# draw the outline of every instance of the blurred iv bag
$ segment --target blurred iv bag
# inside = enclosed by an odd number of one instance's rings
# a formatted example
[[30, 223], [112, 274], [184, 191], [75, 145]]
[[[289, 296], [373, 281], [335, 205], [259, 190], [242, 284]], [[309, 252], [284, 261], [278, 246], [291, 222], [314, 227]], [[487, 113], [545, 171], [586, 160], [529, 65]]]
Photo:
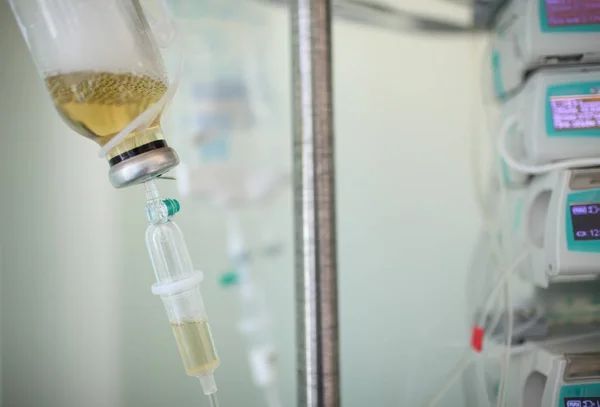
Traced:
[[175, 25], [164, 24], [166, 19], [158, 20], [154, 26], [160, 29], [156, 38], [138, 0], [10, 0], [10, 4], [54, 105], [61, 117], [73, 130], [99, 144], [110, 166], [109, 179], [116, 188], [143, 182], [167, 172], [178, 164], [178, 155], [165, 142], [160, 125], [162, 110], [174, 91], [170, 86], [158, 45], [166, 46], [175, 35]]
[[201, 0], [193, 2], [182, 0], [167, 0], [181, 28], [181, 37], [186, 59], [182, 81], [182, 90], [174, 100], [172, 124], [176, 134], [175, 145], [181, 153], [182, 164], [177, 173], [178, 184], [181, 195], [210, 200], [214, 204], [225, 207], [234, 207], [268, 199], [288, 178], [283, 166], [273, 161], [275, 154], [266, 154], [271, 148], [267, 134], [274, 126], [275, 114], [267, 76], [266, 61], [264, 55], [263, 18], [258, 5], [246, 0]]

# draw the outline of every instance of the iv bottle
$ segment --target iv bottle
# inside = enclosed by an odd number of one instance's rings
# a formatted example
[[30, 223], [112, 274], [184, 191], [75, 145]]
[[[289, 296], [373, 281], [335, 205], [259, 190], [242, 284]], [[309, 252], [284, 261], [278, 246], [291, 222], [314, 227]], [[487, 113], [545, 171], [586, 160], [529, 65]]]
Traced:
[[[139, 0], [10, 0], [10, 4], [53, 103], [60, 116], [73, 130], [103, 146], [125, 129], [134, 119], [161, 100], [167, 91], [169, 82], [157, 43]], [[169, 171], [179, 163], [177, 153], [166, 144], [160, 125], [160, 110], [156, 115], [127, 135], [115, 146], [105, 152], [110, 167], [109, 180], [117, 188], [140, 183]]]

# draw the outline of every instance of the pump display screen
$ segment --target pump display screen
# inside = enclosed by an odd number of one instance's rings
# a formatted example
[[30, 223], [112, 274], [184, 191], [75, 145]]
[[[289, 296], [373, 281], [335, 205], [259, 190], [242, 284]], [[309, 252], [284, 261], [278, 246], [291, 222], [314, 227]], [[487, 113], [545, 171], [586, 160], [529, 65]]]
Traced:
[[579, 397], [577, 398], [565, 398], [564, 401], [565, 402], [564, 407], [600, 407], [600, 397]]
[[[554, 130], [558, 132], [589, 129], [600, 129], [600, 94], [590, 94], [588, 95], [558, 96], [554, 96], [550, 98], [551, 111]], [[593, 91], [600, 91], [600, 89], [593, 89]]]
[[600, 240], [600, 203], [593, 203], [591, 204], [571, 204], [570, 208], [573, 230], [575, 240]]
[[553, 27], [576, 26], [581, 25], [600, 24], [600, 2], [597, 0], [545, 0], [546, 8], [546, 15], [549, 26]]

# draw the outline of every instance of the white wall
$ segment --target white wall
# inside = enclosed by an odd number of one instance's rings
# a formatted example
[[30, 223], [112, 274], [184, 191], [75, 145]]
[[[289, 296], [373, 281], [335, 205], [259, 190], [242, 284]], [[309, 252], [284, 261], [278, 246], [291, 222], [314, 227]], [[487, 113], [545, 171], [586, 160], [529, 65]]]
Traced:
[[[420, 405], [460, 355], [452, 346], [466, 342], [464, 289], [467, 260], [475, 237], [477, 214], [471, 198], [468, 160], [469, 102], [473, 69], [470, 65], [470, 45], [466, 38], [430, 38], [396, 35], [340, 25], [336, 31], [336, 105], [338, 152], [338, 185], [341, 298], [342, 356], [344, 396], [348, 406], [374, 405], [387, 406]], [[463, 405], [458, 402], [448, 397], [446, 405]], [[356, 386], [366, 379], [363, 387]]]
[[[467, 339], [464, 292], [466, 269], [478, 226], [471, 190], [468, 157], [473, 81], [478, 70], [471, 58], [472, 45], [467, 37], [433, 37], [395, 34], [343, 23], [335, 26], [335, 100], [340, 282], [342, 382], [344, 407], [421, 405], [460, 356]], [[184, 375], [160, 300], [149, 293], [153, 278], [144, 245], [145, 218], [141, 188], [113, 191], [106, 180], [107, 165], [96, 158], [96, 146], [67, 129], [54, 114], [6, 5], [0, 1], [0, 93], [0, 121], [4, 129], [0, 185], [2, 193], [1, 275], [3, 399], [6, 406], [182, 406], [207, 405], [196, 382]], [[183, 201], [183, 211], [177, 218], [187, 238], [195, 263], [206, 272], [205, 300], [223, 363], [217, 374], [223, 406], [261, 406], [261, 396], [251, 385], [242, 342], [234, 326], [239, 304], [234, 294], [216, 286], [218, 275], [225, 266], [225, 237], [220, 214], [210, 207]], [[286, 406], [295, 405], [295, 364], [291, 192], [285, 192], [273, 210], [273, 223], [287, 243], [286, 255], [270, 270], [260, 271], [271, 302], [282, 359], [282, 385]], [[272, 11], [271, 62], [282, 105], [290, 100], [288, 19], [283, 10]], [[280, 135], [272, 140], [274, 152], [291, 157], [289, 111]], [[458, 388], [446, 400], [446, 405], [462, 405]], [[160, 183], [164, 195], [177, 195], [173, 183]]]
[[0, 48], [2, 55], [0, 66], [0, 119], [3, 131], [1, 160], [2, 220], [0, 238], [2, 279], [1, 283], [3, 400], [5, 406], [105, 406], [118, 404], [120, 378], [117, 366], [117, 334], [115, 320], [120, 288], [116, 283], [120, 253], [116, 192], [107, 184], [105, 164], [95, 158], [95, 147], [66, 128], [52, 108], [6, 2], [0, 2]]

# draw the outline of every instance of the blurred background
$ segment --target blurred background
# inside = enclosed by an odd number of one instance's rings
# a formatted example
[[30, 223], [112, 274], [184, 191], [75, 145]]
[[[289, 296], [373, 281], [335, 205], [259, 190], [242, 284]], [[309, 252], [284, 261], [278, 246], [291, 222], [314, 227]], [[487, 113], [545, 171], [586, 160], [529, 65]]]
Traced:
[[[386, 30], [338, 19], [334, 24], [334, 69], [342, 395], [344, 407], [422, 405], [461, 357], [468, 344], [467, 304], [465, 298], [467, 268], [480, 225], [472, 192], [469, 147], [470, 134], [482, 126], [478, 104], [483, 38], [469, 34], [431, 34]], [[56, 114], [8, 4], [0, 0], [0, 121], [3, 131], [0, 164], [1, 217], [0, 236], [0, 330], [2, 406], [89, 406], [187, 406], [208, 405], [197, 382], [186, 376], [160, 300], [149, 291], [154, 277], [143, 238], [147, 224], [142, 186], [116, 190], [107, 181], [107, 164], [97, 157], [98, 146], [72, 132]], [[210, 203], [183, 198], [177, 220], [187, 239], [194, 264], [206, 274], [202, 290], [222, 364], [216, 373], [222, 406], [264, 406], [263, 396], [253, 385], [244, 340], [236, 326], [240, 306], [235, 291], [222, 286], [218, 279], [228, 267], [224, 213]], [[256, 265], [255, 272], [267, 294], [275, 344], [280, 352], [280, 393], [284, 407], [296, 404], [296, 364], [292, 187], [283, 187], [268, 207], [270, 228], [282, 240], [282, 253], [267, 266]], [[260, 132], [266, 159], [291, 168], [291, 59], [289, 14], [286, 8], [265, 5], [261, 9], [266, 34], [262, 39], [272, 101], [279, 109]], [[395, 0], [414, 12], [433, 13], [459, 21], [468, 19], [470, 10], [438, 1]], [[244, 226], [250, 245], [257, 243], [257, 232], [266, 218], [244, 213]], [[176, 182], [165, 180], [157, 184], [164, 196], [179, 197]], [[463, 405], [459, 387], [447, 394], [445, 406]], [[176, 103], [164, 119], [176, 114]]]

